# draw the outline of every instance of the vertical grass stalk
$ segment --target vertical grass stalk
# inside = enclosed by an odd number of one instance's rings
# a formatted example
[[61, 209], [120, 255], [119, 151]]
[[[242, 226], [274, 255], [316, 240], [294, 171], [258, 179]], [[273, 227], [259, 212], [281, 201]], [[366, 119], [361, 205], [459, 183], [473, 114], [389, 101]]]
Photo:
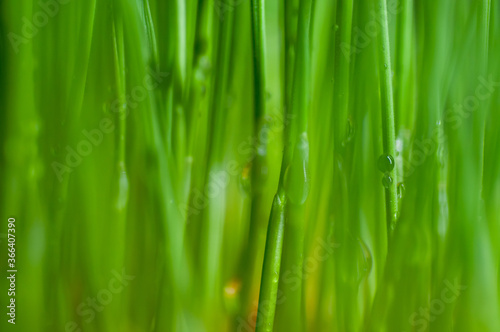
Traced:
[[264, 262], [262, 272], [262, 278], [259, 298], [258, 313], [255, 332], [272, 332], [273, 328], [277, 301], [282, 251], [284, 235], [286, 199], [281, 187], [274, 199], [269, 222], [266, 242]]
[[[305, 205], [309, 192], [310, 181], [309, 167], [308, 115], [310, 92], [310, 26], [312, 7], [312, 0], [301, 0], [300, 4], [297, 31], [296, 56], [294, 66], [292, 97], [290, 108], [290, 126], [285, 132], [285, 151], [283, 157], [280, 179], [280, 185], [284, 190], [287, 203], [286, 210], [285, 237], [284, 242], [282, 264], [280, 273], [285, 273], [296, 269], [299, 273], [298, 282], [294, 285], [281, 279], [279, 286], [286, 299], [284, 303], [280, 304], [276, 311], [276, 316], [279, 323], [276, 327], [276, 331], [303, 331], [305, 327], [303, 288], [302, 268], [303, 263], [305, 232]], [[269, 276], [262, 276], [269, 279]]]
[[243, 257], [252, 263], [246, 265], [243, 276], [244, 290], [242, 294], [242, 302], [244, 311], [247, 306], [252, 289], [251, 285], [256, 273], [257, 264], [260, 264], [258, 257], [261, 252], [258, 247], [262, 244], [259, 239], [265, 230], [266, 224], [265, 219], [261, 218], [261, 189], [265, 187], [266, 175], [263, 171], [266, 162], [267, 154], [267, 142], [262, 140], [260, 134], [265, 126], [264, 119], [264, 115], [266, 112], [266, 97], [267, 93], [266, 74], [266, 38], [265, 15], [265, 5], [264, 0], [251, 0], [252, 39], [254, 82], [254, 135], [257, 139], [257, 146], [255, 150], [258, 151], [253, 159], [251, 169], [251, 199], [249, 240]]
[[[378, 52], [378, 58], [380, 81], [380, 88], [382, 115], [383, 153], [393, 159], [396, 155], [395, 142], [395, 126], [394, 111], [393, 96], [392, 73], [388, 22], [387, 13], [387, 0], [378, 0], [379, 7], [379, 21], [381, 25], [381, 30], [379, 35]], [[398, 206], [397, 185], [396, 166], [391, 169], [387, 169], [385, 176], [386, 195], [386, 209], [388, 229], [392, 228], [398, 217]]]

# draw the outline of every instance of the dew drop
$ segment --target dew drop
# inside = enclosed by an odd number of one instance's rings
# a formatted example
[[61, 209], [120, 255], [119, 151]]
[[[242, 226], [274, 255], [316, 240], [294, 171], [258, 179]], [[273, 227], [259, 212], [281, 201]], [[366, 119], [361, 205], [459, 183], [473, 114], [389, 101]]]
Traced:
[[117, 209], [120, 211], [124, 209], [126, 207], [128, 199], [129, 187], [129, 183], [126, 171], [121, 171], [119, 177], [119, 184], [117, 202]]
[[388, 64], [384, 64], [384, 66], [387, 70], [388, 67]]
[[257, 151], [258, 155], [262, 157], [265, 157], [267, 153], [267, 147], [263, 144], [262, 144], [258, 146]]
[[200, 66], [207, 74], [211, 69], [211, 65], [210, 58], [207, 56], [205, 55], [201, 57], [199, 61], [200, 61]]
[[309, 161], [309, 146], [307, 134], [303, 133], [296, 145], [292, 161], [285, 171], [284, 183], [285, 191], [290, 201], [294, 204], [300, 205], [304, 203], [308, 196], [310, 188]]
[[205, 55], [200, 58], [199, 58], [195, 71], [195, 76], [198, 81], [203, 82], [207, 80], [211, 72], [211, 64], [210, 60], [208, 56]]
[[437, 153], [437, 157], [439, 165], [443, 168], [446, 166], [446, 160], [447, 156], [446, 155], [446, 151], [444, 147], [442, 146], [441, 145], [438, 149]]
[[351, 142], [354, 136], [355, 130], [354, 124], [351, 118], [348, 118], [346, 126], [346, 135], [343, 142], [342, 141], [342, 146], [344, 146], [344, 148], [347, 144]]
[[377, 165], [379, 170], [384, 173], [392, 171], [394, 168], [394, 159], [391, 155], [387, 154], [382, 154], [378, 159]]
[[397, 189], [398, 198], [401, 199], [404, 197], [406, 189], [404, 183], [402, 183], [402, 182], [398, 184]]
[[270, 92], [267, 91], [266, 94], [266, 100], [270, 100], [272, 96]]
[[388, 189], [389, 189], [389, 188], [393, 181], [389, 174], [386, 173], [382, 179], [382, 183], [385, 188]]
[[399, 156], [400, 154], [403, 150], [403, 140], [401, 138], [397, 138], [396, 141], [395, 148], [396, 146], [396, 156]]

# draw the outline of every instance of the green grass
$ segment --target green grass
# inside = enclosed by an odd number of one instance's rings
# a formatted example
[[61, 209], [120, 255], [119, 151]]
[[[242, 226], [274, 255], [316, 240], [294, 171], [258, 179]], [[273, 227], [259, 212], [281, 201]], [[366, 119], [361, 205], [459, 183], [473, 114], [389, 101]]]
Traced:
[[[258, 331], [300, 332], [305, 331], [500, 331], [500, 63], [500, 1], [297, 0], [275, 1], [253, 0], [123, 0], [50, 2], [51, 8], [32, 0], [0, 1], [0, 131], [0, 226], [2, 308], [7, 306], [7, 218], [16, 217], [17, 303], [16, 325], [9, 324], [2, 311], [1, 331]], [[122, 271], [132, 277], [108, 302], [99, 300]], [[96, 297], [97, 309], [86, 301]]]

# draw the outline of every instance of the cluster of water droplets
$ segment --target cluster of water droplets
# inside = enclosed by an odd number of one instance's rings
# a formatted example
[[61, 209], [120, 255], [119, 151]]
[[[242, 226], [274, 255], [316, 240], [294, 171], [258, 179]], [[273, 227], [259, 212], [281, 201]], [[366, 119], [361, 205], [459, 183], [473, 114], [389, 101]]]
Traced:
[[394, 169], [395, 163], [394, 159], [391, 155], [387, 154], [382, 154], [378, 159], [377, 164], [378, 170], [385, 174], [383, 175], [382, 182], [383, 186], [387, 189], [392, 185], [393, 180], [391, 176], [390, 177], [390, 172]]

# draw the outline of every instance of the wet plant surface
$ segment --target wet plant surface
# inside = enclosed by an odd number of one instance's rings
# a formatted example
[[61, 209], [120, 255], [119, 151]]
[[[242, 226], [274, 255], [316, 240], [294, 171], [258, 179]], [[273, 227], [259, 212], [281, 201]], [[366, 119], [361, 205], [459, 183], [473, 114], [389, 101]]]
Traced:
[[500, 0], [396, 0], [86, 0], [7, 0], [0, 2], [0, 132], [0, 258], [2, 317], [0, 331], [96, 332], [101, 331], [257, 332], [350, 331], [433, 331], [500, 332]]

